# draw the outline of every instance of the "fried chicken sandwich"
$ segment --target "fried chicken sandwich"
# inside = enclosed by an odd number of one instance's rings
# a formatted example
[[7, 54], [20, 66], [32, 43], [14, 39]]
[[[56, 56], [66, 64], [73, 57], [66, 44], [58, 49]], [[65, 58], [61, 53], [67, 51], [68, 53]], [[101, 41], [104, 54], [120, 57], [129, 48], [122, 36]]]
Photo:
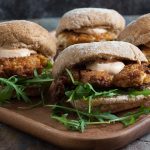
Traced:
[[145, 56], [140, 50], [140, 49], [130, 43], [118, 41], [105, 41], [103, 42], [95, 42], [91, 43], [77, 44], [70, 46], [60, 53], [55, 62], [53, 66], [52, 73], [55, 80], [52, 83], [50, 89], [51, 96], [54, 101], [58, 101], [69, 102], [76, 108], [80, 110], [89, 109], [97, 109], [102, 112], [110, 111], [113, 112], [118, 112], [123, 111], [129, 109], [138, 107], [142, 105], [148, 105], [150, 101], [149, 96], [150, 96], [150, 92], [149, 88], [150, 84], [150, 67]]
[[120, 34], [118, 38], [119, 40], [128, 42], [133, 44], [139, 47], [146, 56], [149, 61], [150, 59], [150, 13], [149, 13], [147, 14], [146, 14], [140, 17], [136, 20], [130, 23]]
[[48, 76], [46, 76], [46, 72], [45, 68], [51, 64], [48, 62], [52, 60], [55, 53], [55, 46], [50, 36], [48, 31], [39, 25], [35, 23], [29, 21], [21, 20], [14, 20], [16, 21], [11, 21], [0, 23], [0, 83], [1, 87], [0, 96], [0, 102], [10, 99], [15, 92], [18, 99], [22, 99], [20, 98], [27, 99], [24, 90], [27, 90], [29, 95], [36, 95], [40, 93], [39, 89], [40, 85], [44, 82], [44, 75], [48, 81]]
[[64, 14], [60, 20], [60, 21], [56, 30], [57, 42], [58, 40], [57, 45], [58, 51], [62, 51], [65, 48], [71, 45], [79, 43], [85, 43], [102, 41], [106, 41], [115, 40], [120, 32], [124, 29], [125, 25], [125, 21], [123, 17], [117, 11], [109, 9], [97, 8], [79, 8], [70, 11]]

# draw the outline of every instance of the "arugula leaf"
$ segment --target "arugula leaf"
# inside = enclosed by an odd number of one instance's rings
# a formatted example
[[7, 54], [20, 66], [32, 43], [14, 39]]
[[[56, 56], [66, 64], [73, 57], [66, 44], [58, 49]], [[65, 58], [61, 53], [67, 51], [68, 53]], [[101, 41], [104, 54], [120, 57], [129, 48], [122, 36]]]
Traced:
[[99, 121], [99, 119], [102, 120], [100, 119], [107, 120], [111, 120], [109, 121], [114, 120], [119, 118], [115, 115], [113, 114], [112, 114], [109, 112], [103, 112], [105, 113], [101, 113], [97, 114], [99, 113], [95, 114], [95, 116]]
[[[100, 97], [111, 97], [116, 96], [122, 94], [126, 94], [134, 96], [141, 95], [147, 96], [150, 95], [150, 90], [140, 90], [142, 91], [133, 90], [129, 92], [124, 92], [117, 89], [115, 89], [104, 91], [96, 91], [90, 83], [82, 83], [74, 80], [73, 76], [70, 71], [67, 68], [66, 70], [71, 80], [73, 85], [74, 85], [74, 89], [65, 92], [66, 97], [68, 98], [67, 102], [72, 101], [79, 99], [83, 99], [88, 101], [88, 110], [83, 111], [79, 111], [78, 109], [71, 108], [59, 105], [47, 105], [48, 107], [52, 107], [53, 113], [52, 118], [55, 119], [61, 123], [62, 123], [68, 128], [72, 130], [76, 130], [82, 132], [85, 130], [86, 126], [90, 125], [109, 124], [113, 123], [118, 122], [122, 123], [124, 126], [128, 126], [134, 124], [140, 116], [146, 114], [150, 114], [150, 107], [142, 107], [137, 111], [128, 113], [122, 116], [118, 116], [109, 112], [106, 112], [102, 113], [97, 111], [93, 111], [92, 109], [91, 102], [93, 98]], [[70, 119], [69, 115], [74, 115], [76, 119]]]
[[8, 100], [12, 97], [13, 90], [14, 89], [8, 86], [4, 86], [6, 87], [1, 88], [3, 87], [0, 88], [0, 105], [7, 101]]
[[[34, 73], [34, 77], [29, 79], [26, 78], [26, 79], [18, 77], [19, 76], [13, 76], [7, 79], [5, 78], [0, 78], [0, 104], [6, 102], [15, 96], [17, 99], [18, 100], [24, 100], [24, 102], [31, 102], [29, 98], [27, 96], [25, 92], [25, 89], [29, 87], [27, 86], [37, 86], [42, 88], [40, 89], [43, 89], [48, 86], [49, 86], [50, 82], [53, 81], [50, 71], [51, 71], [52, 65], [50, 61], [49, 60], [47, 66], [43, 69], [41, 74], [38, 74], [38, 72], [35, 68]], [[41, 91], [41, 96], [43, 104], [44, 103], [43, 98], [43, 91]]]
[[50, 117], [60, 122], [69, 129], [75, 131], [81, 130], [79, 131], [83, 132], [84, 132], [84, 130], [86, 125], [84, 121], [85, 120], [77, 120], [69, 119], [67, 118], [68, 114], [64, 114], [60, 116], [55, 116], [53, 115]]
[[124, 118], [120, 121], [126, 126], [128, 126], [134, 124], [138, 118], [142, 115], [146, 115], [150, 113], [150, 107], [147, 107], [141, 106], [139, 110], [136, 112], [130, 113], [126, 113], [128, 114], [124, 115]]
[[150, 94], [150, 89], [145, 89], [140, 91], [136, 90], [133, 90], [129, 91], [129, 95], [132, 96], [136, 96], [140, 95], [149, 96]]
[[48, 61], [47, 66], [43, 69], [41, 74], [38, 74], [37, 70], [35, 68], [34, 73], [34, 77], [30, 79], [25, 79], [22, 83], [23, 85], [27, 85], [25, 84], [30, 85], [34, 85], [32, 84], [38, 85], [42, 85], [40, 86], [47, 84], [48, 84], [52, 81], [53, 81], [50, 71], [52, 67], [52, 65], [50, 61]]
[[66, 70], [73, 84], [74, 86], [75, 84], [75, 89], [68, 91], [65, 92], [66, 97], [67, 95], [68, 100], [67, 100], [68, 102], [74, 100], [79, 99], [83, 99], [87, 100], [98, 97], [110, 97], [114, 96], [119, 95], [119, 91], [120, 90], [116, 89], [105, 91], [103, 91], [97, 92], [90, 83], [82, 83], [74, 80], [73, 76], [69, 70], [67, 68]]
[[2, 97], [2, 99], [0, 99], [0, 100], [4, 102], [4, 100], [9, 100], [12, 96], [13, 98], [13, 93], [14, 95], [13, 91], [14, 91], [18, 100], [22, 99], [26, 102], [29, 102], [30, 101], [28, 97], [26, 95], [23, 90], [24, 90], [24, 87], [20, 85], [17, 84], [18, 79], [14, 76], [7, 79], [3, 78], [0, 78], [0, 84], [2, 88], [0, 94], [1, 94], [0, 97]]
[[[51, 117], [56, 120], [63, 124], [69, 129], [72, 130], [81, 131], [79, 132], [84, 132], [85, 128], [89, 125], [107, 124], [116, 123], [114, 122], [119, 122], [123, 124], [126, 127], [135, 123], [140, 116], [143, 115], [150, 114], [150, 107], [146, 107], [142, 106], [135, 112], [131, 112], [126, 114], [122, 116], [118, 116], [109, 112], [102, 113], [98, 112], [91, 112], [91, 113], [80, 111], [76, 109], [63, 106], [59, 105], [47, 105], [48, 107], [52, 107], [53, 113]], [[73, 114], [71, 113], [75, 114], [76, 118], [77, 119], [69, 119], [69, 115], [67, 114]], [[65, 112], [65, 114], [60, 113], [59, 115], [58, 110], [59, 108], [60, 112]], [[55, 112], [56, 110], [57, 112], [57, 113]]]
[[130, 96], [136, 96], [140, 95], [149, 96], [150, 94], [150, 89], [146, 89], [142, 90], [139, 91], [134, 89], [135, 90], [131, 90], [127, 92], [124, 92], [118, 89], [113, 89], [105, 91], [96, 91], [90, 83], [84, 83], [77, 81], [75, 81], [71, 72], [67, 69], [66, 70], [71, 80], [73, 85], [74, 85], [74, 89], [70, 90], [71, 91], [66, 91], [65, 94], [66, 95], [68, 99], [67, 101], [71, 101], [79, 99], [82, 99], [87, 100], [99, 97], [111, 97], [123, 94], [126, 94]]

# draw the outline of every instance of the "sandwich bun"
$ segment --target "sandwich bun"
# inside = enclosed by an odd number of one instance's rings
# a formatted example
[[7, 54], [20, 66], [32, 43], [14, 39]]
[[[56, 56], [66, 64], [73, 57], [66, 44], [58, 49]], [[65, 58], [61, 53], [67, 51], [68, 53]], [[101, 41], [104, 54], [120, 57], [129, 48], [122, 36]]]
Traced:
[[133, 61], [142, 62], [147, 62], [147, 60], [143, 53], [140, 50], [140, 49], [135, 46], [131, 44], [126, 42], [116, 41], [109, 41], [105, 42], [97, 42], [89, 43], [77, 44], [70, 46], [60, 53], [56, 59], [54, 64], [53, 66], [52, 73], [55, 79], [56, 78], [66, 69], [64, 68], [70, 68], [76, 64], [83, 62], [87, 60], [91, 60], [97, 58], [107, 58], [105, 59], [115, 58], [123, 60]]
[[79, 9], [75, 9], [68, 12], [63, 15], [62, 18], [61, 18], [56, 31], [56, 35], [57, 35], [62, 32], [66, 30], [73, 30], [80, 29], [86, 27], [92, 27], [90, 28], [97, 27], [102, 26], [102, 27], [106, 26], [106, 27], [110, 28], [117, 33], [123, 30], [125, 26], [125, 21], [123, 17], [116, 11], [111, 9], [97, 8], [77, 8]]
[[56, 51], [56, 47], [54, 41], [51, 37], [48, 31], [39, 25], [33, 22], [28, 21], [24, 20], [15, 20], [13, 21], [9, 21], [0, 23], [0, 48], [1, 46], [0, 51], [3, 50], [14, 50], [25, 49], [32, 50], [36, 51], [36, 52], [48, 57], [52, 57], [55, 55]]
[[120, 34], [118, 38], [118, 40], [125, 41], [133, 44], [137, 46], [142, 45], [146, 45], [144, 46], [150, 47], [150, 13], [146, 14], [140, 17], [136, 20], [130, 23]]
[[[137, 96], [133, 97], [132, 97], [128, 95], [122, 95], [118, 96], [109, 98], [104, 97], [96, 98], [91, 101], [91, 105], [93, 109], [96, 109], [100, 111], [101, 112], [107, 112], [109, 111], [114, 113], [123, 111], [127, 110], [141, 106], [150, 106], [150, 100], [149, 102], [150, 96], [146, 97], [142, 95]], [[88, 107], [88, 103], [89, 102], [82, 99], [80, 100], [76, 100], [72, 102], [71, 101], [72, 106], [80, 110], [87, 109]]]

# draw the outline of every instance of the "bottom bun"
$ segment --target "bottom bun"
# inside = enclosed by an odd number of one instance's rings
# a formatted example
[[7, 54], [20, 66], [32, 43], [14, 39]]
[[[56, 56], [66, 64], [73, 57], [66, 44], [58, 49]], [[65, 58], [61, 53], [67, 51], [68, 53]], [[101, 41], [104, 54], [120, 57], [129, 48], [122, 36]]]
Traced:
[[[126, 95], [120, 95], [122, 96], [118, 96], [110, 98], [104, 98], [104, 97], [93, 99], [91, 102], [92, 109], [95, 109], [100, 111], [101, 112], [112, 112], [114, 113], [123, 111], [134, 108], [138, 107], [142, 105], [149, 107], [150, 105], [150, 96], [146, 97], [142, 95], [137, 96], [133, 97]], [[76, 100], [73, 102], [71, 102], [72, 106], [80, 110], [87, 109], [88, 109], [88, 101], [86, 100]]]

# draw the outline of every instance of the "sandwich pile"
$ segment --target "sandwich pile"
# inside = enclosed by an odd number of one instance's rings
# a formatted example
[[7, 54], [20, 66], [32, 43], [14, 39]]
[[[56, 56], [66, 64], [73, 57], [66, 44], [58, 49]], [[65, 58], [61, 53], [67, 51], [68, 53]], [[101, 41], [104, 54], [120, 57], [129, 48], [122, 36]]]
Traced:
[[99, 8], [80, 8], [69, 11], [62, 16], [56, 30], [50, 34], [46, 29], [35, 23], [23, 20], [17, 20], [0, 23], [0, 105], [13, 99], [22, 100], [29, 103], [34, 95], [43, 100], [47, 98], [50, 104], [45, 106], [52, 108], [52, 118], [62, 123], [69, 129], [83, 132], [88, 125], [94, 125], [107, 124], [119, 122], [126, 126], [131, 125], [136, 122], [139, 117], [150, 113], [150, 65], [148, 61], [150, 58], [150, 13], [140, 17], [125, 28], [125, 19], [115, 10]]

